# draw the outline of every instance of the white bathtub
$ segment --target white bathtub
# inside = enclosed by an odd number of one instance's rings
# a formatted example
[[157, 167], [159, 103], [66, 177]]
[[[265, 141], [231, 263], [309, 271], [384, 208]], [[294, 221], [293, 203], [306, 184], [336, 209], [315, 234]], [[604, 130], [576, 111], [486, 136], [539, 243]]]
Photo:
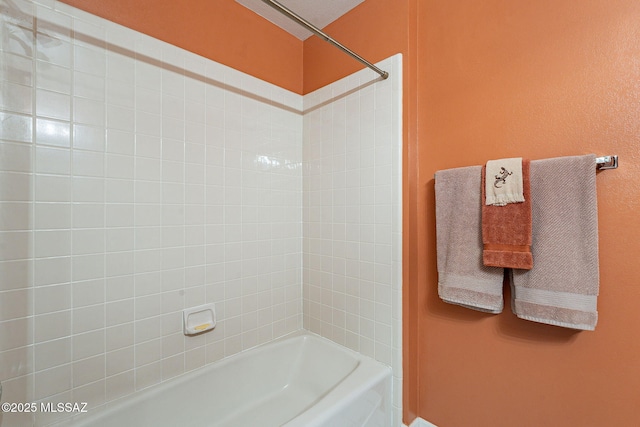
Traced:
[[66, 424], [75, 427], [120, 427], [125, 426], [148, 427], [268, 427], [272, 426], [299, 427], [329, 427], [348, 426], [387, 427], [392, 425], [391, 384], [391, 368], [315, 335], [300, 332], [239, 354], [123, 399], [107, 408], [88, 413]]

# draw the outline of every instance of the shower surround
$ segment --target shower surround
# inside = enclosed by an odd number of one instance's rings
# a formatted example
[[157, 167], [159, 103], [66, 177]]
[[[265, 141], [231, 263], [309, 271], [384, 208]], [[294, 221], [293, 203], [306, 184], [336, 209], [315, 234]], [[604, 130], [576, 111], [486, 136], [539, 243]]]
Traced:
[[[401, 69], [399, 55], [381, 62], [392, 74], [385, 82], [366, 69], [304, 97], [56, 1], [0, 0], [0, 85], [0, 377], [5, 402], [86, 402], [91, 409], [304, 327], [393, 367], [397, 423], [401, 407], [400, 262]], [[192, 338], [182, 335], [182, 308], [214, 302], [219, 322], [212, 332]], [[35, 414], [1, 413], [2, 425], [47, 425], [70, 414], [39, 412]]]

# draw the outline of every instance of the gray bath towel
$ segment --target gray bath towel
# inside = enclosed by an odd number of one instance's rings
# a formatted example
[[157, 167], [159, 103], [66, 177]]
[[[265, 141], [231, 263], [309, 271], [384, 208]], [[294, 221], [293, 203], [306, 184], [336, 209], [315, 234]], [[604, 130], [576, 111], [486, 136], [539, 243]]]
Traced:
[[440, 298], [446, 302], [485, 312], [500, 313], [503, 308], [503, 268], [483, 266], [482, 256], [483, 248], [481, 227], [481, 166], [468, 167], [437, 171], [435, 180], [438, 287]]
[[530, 170], [532, 209], [532, 251], [536, 266], [530, 270], [512, 270], [514, 311], [517, 316], [524, 319], [581, 330], [593, 330], [597, 322], [597, 310], [596, 305], [599, 287], [597, 202], [595, 176], [595, 155], [587, 155], [532, 161]]

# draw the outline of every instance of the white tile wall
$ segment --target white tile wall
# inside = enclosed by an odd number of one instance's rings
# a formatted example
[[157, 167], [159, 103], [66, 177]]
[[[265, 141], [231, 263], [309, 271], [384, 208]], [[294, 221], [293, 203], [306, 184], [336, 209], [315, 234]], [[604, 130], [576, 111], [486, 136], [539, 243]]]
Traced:
[[305, 96], [304, 101], [304, 199], [303, 266], [304, 324], [306, 328], [391, 366], [394, 372], [394, 419], [397, 426], [401, 425], [402, 387], [401, 318], [401, 147], [402, 143], [401, 124], [401, 55], [396, 55], [376, 65], [390, 72], [388, 80], [380, 81], [372, 71], [365, 69]]
[[[1, 0], [0, 65], [0, 372], [4, 401], [88, 401], [92, 408], [302, 327], [302, 97], [55, 1]], [[182, 333], [182, 308], [213, 301], [220, 319], [215, 330], [203, 336], [186, 338]], [[2, 414], [2, 425], [45, 425], [58, 419], [53, 414], [22, 415]]]
[[[88, 402], [93, 408], [303, 327], [378, 359], [394, 368], [396, 420], [400, 426], [401, 355], [400, 308], [401, 210], [401, 61], [398, 55], [378, 64], [392, 73], [389, 80], [371, 83], [376, 77], [367, 69], [303, 97], [53, 0], [0, 0], [0, 361], [3, 401]], [[219, 321], [213, 333], [187, 338], [182, 335], [181, 309], [207, 302], [215, 303]], [[3, 425], [45, 425], [57, 421], [61, 414], [1, 415]]]

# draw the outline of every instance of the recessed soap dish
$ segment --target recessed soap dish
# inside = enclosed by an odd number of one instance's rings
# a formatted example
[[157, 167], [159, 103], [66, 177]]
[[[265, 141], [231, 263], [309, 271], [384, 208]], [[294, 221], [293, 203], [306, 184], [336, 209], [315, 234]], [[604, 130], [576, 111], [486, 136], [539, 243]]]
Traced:
[[216, 324], [215, 310], [213, 303], [199, 306], [183, 310], [183, 329], [185, 335], [196, 335], [213, 329]]

